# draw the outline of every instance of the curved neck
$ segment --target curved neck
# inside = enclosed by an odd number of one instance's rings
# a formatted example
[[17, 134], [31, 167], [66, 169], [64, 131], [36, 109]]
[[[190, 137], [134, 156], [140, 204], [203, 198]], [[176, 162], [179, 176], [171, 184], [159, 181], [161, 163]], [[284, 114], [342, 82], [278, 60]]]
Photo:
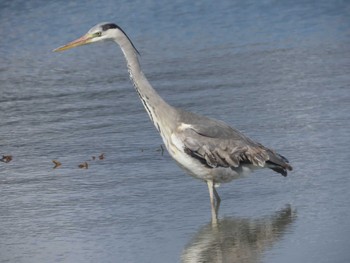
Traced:
[[174, 123], [173, 123], [175, 111], [173, 107], [166, 103], [153, 88], [143, 73], [139, 62], [137, 52], [128, 37], [120, 32], [115, 38], [114, 41], [120, 46], [125, 57], [127, 62], [128, 69], [130, 76], [136, 90], [150, 118], [159, 132], [160, 132], [164, 140], [164, 135], [161, 131], [167, 129], [167, 127], [171, 128]]

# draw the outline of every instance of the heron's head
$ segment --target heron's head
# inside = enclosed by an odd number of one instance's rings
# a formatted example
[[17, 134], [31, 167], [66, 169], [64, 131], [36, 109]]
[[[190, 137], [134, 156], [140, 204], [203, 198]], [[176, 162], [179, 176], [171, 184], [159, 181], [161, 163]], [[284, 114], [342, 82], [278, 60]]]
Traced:
[[126, 35], [120, 27], [113, 23], [100, 23], [90, 29], [86, 34], [79, 38], [67, 44], [57, 48], [52, 51], [62, 51], [73, 48], [79, 46], [110, 39], [115, 39], [118, 34], [122, 34], [121, 33]]

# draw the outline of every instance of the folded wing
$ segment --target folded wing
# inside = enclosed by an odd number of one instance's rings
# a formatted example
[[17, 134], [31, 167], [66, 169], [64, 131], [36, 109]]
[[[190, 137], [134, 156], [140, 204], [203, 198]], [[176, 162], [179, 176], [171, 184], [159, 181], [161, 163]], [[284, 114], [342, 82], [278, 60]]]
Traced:
[[[181, 140], [184, 146], [184, 151], [188, 154], [197, 159], [202, 163], [211, 168], [220, 167], [227, 167], [236, 168], [243, 164], [250, 164], [257, 167], [267, 167], [285, 176], [287, 175], [287, 170], [293, 170], [286, 158], [243, 135], [241, 132], [232, 128], [223, 122], [205, 118], [205, 121], [188, 124], [186, 123], [181, 123], [177, 130], [176, 136]], [[201, 123], [207, 123], [203, 126]]]

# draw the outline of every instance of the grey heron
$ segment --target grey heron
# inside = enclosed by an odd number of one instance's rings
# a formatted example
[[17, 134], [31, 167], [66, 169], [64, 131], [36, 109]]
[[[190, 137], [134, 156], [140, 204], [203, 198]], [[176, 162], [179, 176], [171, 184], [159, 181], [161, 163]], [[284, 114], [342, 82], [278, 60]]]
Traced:
[[209, 191], [212, 215], [213, 219], [217, 218], [217, 212], [220, 202], [220, 198], [215, 188], [217, 184], [226, 183], [243, 176], [259, 168], [269, 168], [282, 175], [287, 177], [287, 170], [293, 170], [286, 158], [261, 144], [254, 141], [235, 129], [221, 121], [198, 115], [170, 105], [155, 91], [141, 70], [137, 50], [127, 34], [117, 25], [113, 23], [100, 23], [90, 29], [86, 34], [74, 41], [53, 50], [60, 51], [87, 44], [107, 40], [111, 40], [119, 45], [125, 57], [129, 74], [138, 95], [145, 109], [160, 135], [171, 157], [190, 175], [207, 183]]

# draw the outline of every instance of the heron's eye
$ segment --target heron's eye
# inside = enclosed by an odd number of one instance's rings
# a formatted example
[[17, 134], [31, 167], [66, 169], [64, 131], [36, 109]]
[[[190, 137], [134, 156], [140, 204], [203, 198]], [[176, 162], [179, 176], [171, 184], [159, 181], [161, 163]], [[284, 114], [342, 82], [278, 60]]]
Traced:
[[93, 35], [96, 37], [101, 37], [102, 33], [103, 32], [98, 32]]

